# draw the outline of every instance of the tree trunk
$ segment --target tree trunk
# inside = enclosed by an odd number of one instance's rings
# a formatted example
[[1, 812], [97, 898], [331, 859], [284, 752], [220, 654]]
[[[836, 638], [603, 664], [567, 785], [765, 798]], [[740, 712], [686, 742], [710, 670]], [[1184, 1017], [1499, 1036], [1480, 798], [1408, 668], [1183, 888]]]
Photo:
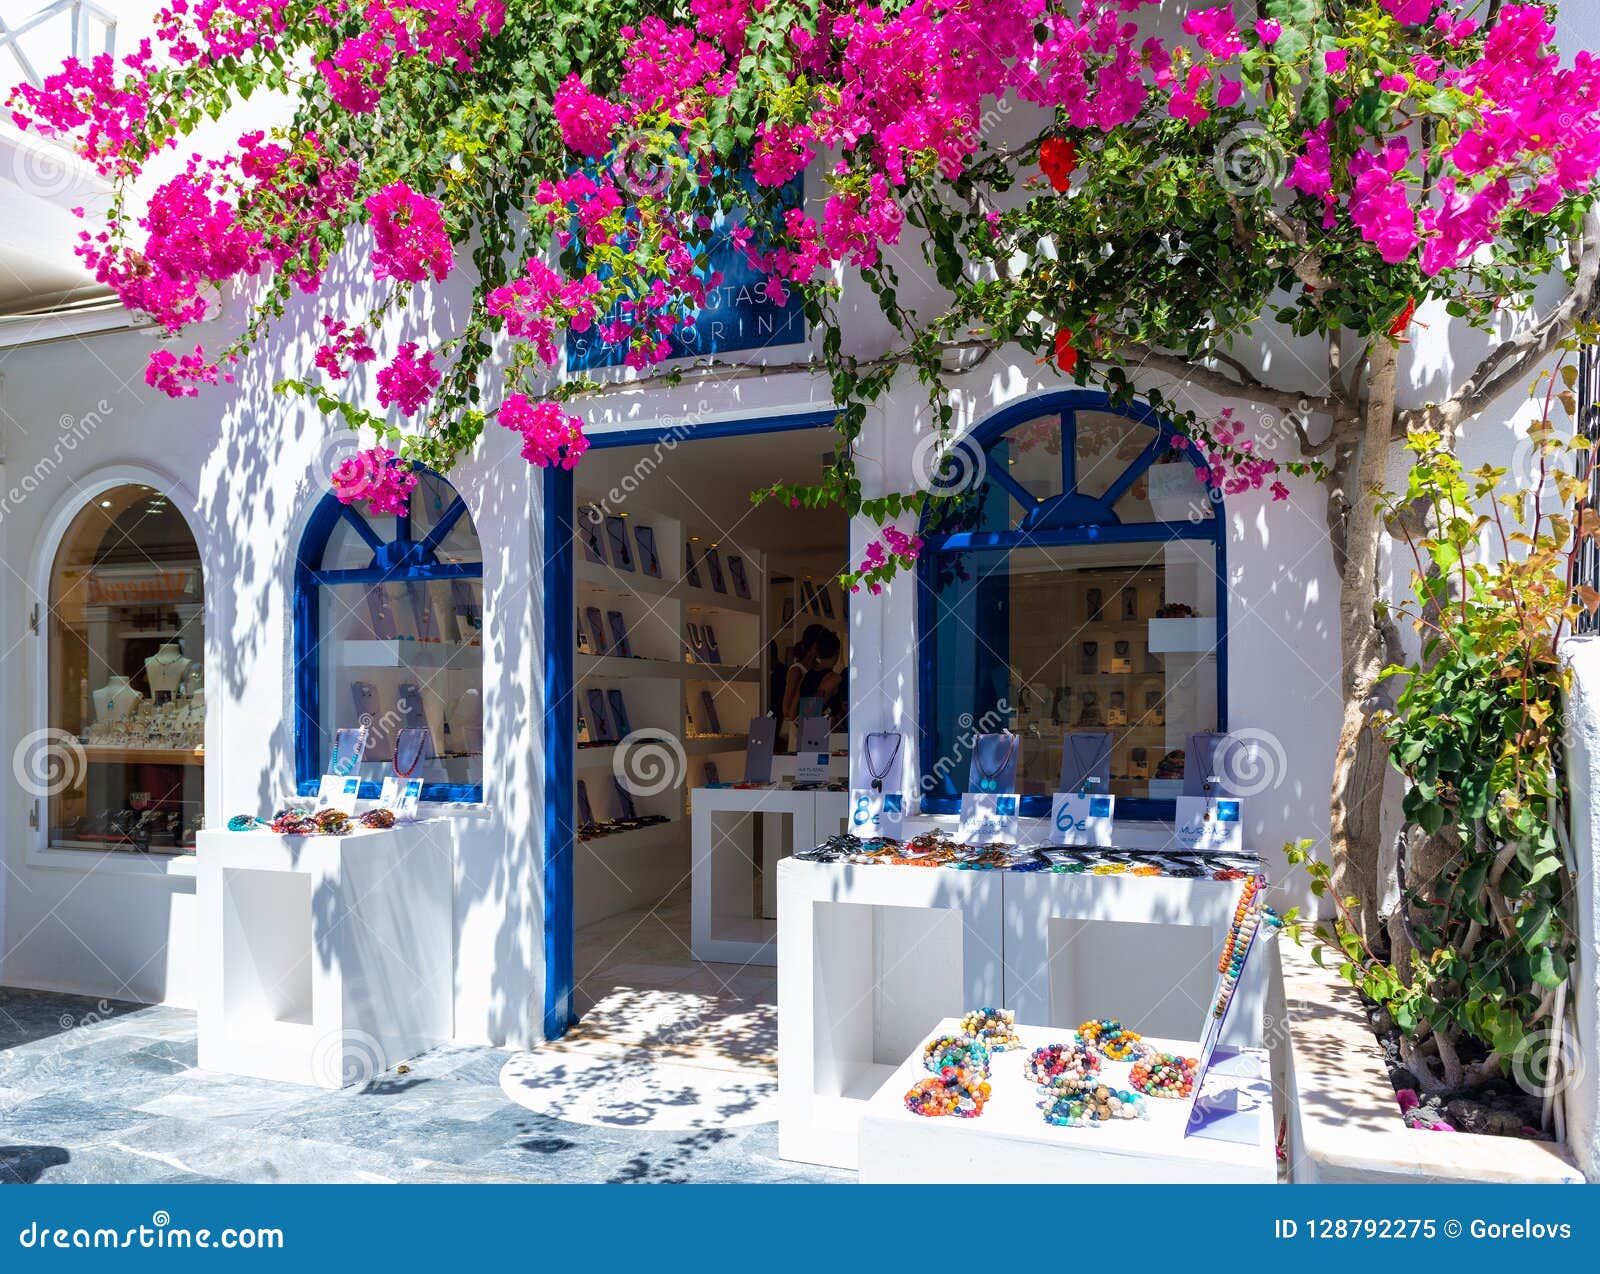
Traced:
[[1375, 494], [1385, 486], [1388, 450], [1395, 412], [1397, 353], [1393, 344], [1379, 337], [1369, 355], [1368, 392], [1361, 420], [1354, 489], [1346, 493], [1344, 548], [1340, 567], [1341, 686], [1345, 705], [1335, 759], [1330, 816], [1332, 885], [1341, 899], [1355, 897], [1352, 913], [1363, 940], [1370, 944], [1379, 938], [1378, 901], [1381, 818], [1388, 749], [1372, 726], [1373, 715], [1384, 705], [1378, 679], [1386, 660], [1386, 644], [1376, 619], [1378, 552], [1382, 525]]

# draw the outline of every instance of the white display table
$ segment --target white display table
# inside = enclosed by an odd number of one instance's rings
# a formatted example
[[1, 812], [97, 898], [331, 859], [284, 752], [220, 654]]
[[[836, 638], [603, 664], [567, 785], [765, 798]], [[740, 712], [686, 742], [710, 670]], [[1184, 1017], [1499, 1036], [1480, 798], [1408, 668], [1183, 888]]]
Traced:
[[[1025, 1047], [993, 1055], [991, 1067], [992, 1098], [977, 1119], [914, 1116], [904, 1105], [904, 1093], [928, 1074], [921, 1061], [921, 1045], [936, 1034], [959, 1032], [959, 1018], [948, 1018], [929, 1031], [872, 1098], [859, 1124], [859, 1174], [863, 1184], [892, 1183], [1072, 1184], [1273, 1183], [1277, 1180], [1272, 1102], [1264, 1052], [1252, 1049], [1227, 1059], [1224, 1075], [1215, 1067], [1206, 1082], [1206, 1101], [1234, 1107], [1228, 1140], [1206, 1135], [1204, 1128], [1185, 1136], [1192, 1106], [1189, 1100], [1147, 1098], [1149, 1120], [1119, 1120], [1078, 1128], [1052, 1126], [1044, 1122], [1042, 1090], [1022, 1075], [1023, 1062], [1030, 1049], [1071, 1038], [1072, 1032], [1024, 1026], [1017, 1029]], [[1103, 1074], [1114, 1087], [1126, 1089], [1130, 1063], [1105, 1063]], [[1193, 1057], [1197, 1044], [1151, 1039], [1156, 1048]]]
[[[698, 788], [692, 789], [691, 946], [695, 958], [702, 961], [770, 965], [776, 962], [776, 861], [817, 843], [815, 792], [775, 788]], [[764, 872], [760, 915], [756, 903], [756, 829], [759, 821]]]
[[[778, 936], [780, 1156], [845, 1168], [856, 1167], [856, 1129], [864, 1104], [934, 1021], [985, 1006], [1011, 1008], [1019, 1019], [1066, 1030], [1091, 1017], [1115, 1017], [1143, 1033], [1182, 1039], [1197, 1032], [1214, 990], [1217, 961], [1241, 891], [1240, 881], [825, 863], [788, 859], [780, 863]], [[1252, 968], [1239, 983], [1223, 1042], [1234, 1047], [1256, 1047], [1261, 1043], [1262, 968]]]
[[1003, 975], [1002, 873], [820, 863], [789, 859], [779, 863], [778, 985], [779, 1007], [779, 1154], [783, 1158], [850, 1168], [856, 1166], [858, 1122], [867, 1102], [913, 1046], [926, 1039], [929, 1023], [977, 1006], [1002, 1003]]
[[196, 849], [196, 890], [203, 960], [198, 1008], [199, 1064], [202, 1069], [335, 1088], [365, 1081], [397, 1063], [451, 1038], [453, 1031], [453, 881], [447, 824], [442, 819], [336, 836], [282, 836], [266, 831], [202, 831]]

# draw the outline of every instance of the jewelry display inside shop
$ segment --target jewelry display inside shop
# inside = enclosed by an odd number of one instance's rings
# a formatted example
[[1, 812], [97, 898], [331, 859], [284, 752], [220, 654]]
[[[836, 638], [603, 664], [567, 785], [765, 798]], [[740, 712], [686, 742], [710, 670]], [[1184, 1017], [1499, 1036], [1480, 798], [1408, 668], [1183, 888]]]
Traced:
[[831, 837], [816, 847], [798, 852], [793, 856], [801, 861], [891, 866], [1098, 875], [1120, 875], [1219, 880], [1244, 880], [1261, 873], [1260, 860], [1252, 855], [1211, 852], [1177, 852], [1086, 847], [1020, 847], [1007, 843], [969, 844], [957, 840], [939, 829], [905, 840], [888, 837], [859, 837], [845, 832]]
[[327, 768], [315, 796], [288, 796], [269, 819], [250, 814], [234, 814], [226, 824], [230, 832], [268, 831], [283, 836], [345, 836], [361, 831], [385, 830], [415, 819], [419, 783], [413, 776], [423, 761], [433, 755], [430, 732], [421, 726], [398, 730], [389, 767], [393, 774], [385, 778], [377, 803], [357, 815], [354, 809], [360, 798], [362, 767], [370, 735], [368, 725], [336, 730]]

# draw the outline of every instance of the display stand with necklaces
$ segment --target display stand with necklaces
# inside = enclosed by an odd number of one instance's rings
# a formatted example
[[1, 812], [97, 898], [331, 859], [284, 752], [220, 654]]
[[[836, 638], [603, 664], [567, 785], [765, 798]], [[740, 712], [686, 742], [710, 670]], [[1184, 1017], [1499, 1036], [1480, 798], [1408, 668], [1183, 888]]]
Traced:
[[980, 735], [974, 744], [969, 782], [971, 790], [984, 794], [992, 794], [1015, 791], [1020, 736], [1008, 733]]
[[184, 656], [180, 645], [175, 642], [161, 645], [156, 653], [145, 660], [145, 670], [155, 700], [158, 704], [169, 702], [175, 697], [183, 681], [192, 666], [192, 661]]
[[[897, 732], [875, 732], [867, 735], [864, 741], [864, 759], [869, 775], [871, 792], [882, 794], [884, 790], [884, 781], [898, 760], [903, 742], [903, 735]], [[896, 779], [896, 788], [900, 784]]]
[[424, 726], [400, 729], [396, 736], [392, 765], [393, 773], [385, 778], [379, 804], [395, 813], [396, 819], [409, 820], [416, 818], [423, 780], [417, 772], [430, 749], [430, 733]]

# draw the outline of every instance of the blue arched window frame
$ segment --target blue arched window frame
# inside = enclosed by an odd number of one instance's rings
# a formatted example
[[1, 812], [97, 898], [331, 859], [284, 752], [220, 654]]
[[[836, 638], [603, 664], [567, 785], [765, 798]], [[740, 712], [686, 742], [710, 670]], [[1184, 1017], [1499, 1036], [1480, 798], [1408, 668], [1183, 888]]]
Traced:
[[[413, 541], [410, 510], [394, 518], [393, 539], [386, 540], [356, 509], [329, 493], [318, 503], [301, 538], [294, 574], [294, 636], [295, 762], [299, 794], [315, 795], [323, 767], [320, 636], [322, 589], [329, 586], [483, 579], [483, 563], [441, 563], [436, 551], [467, 511], [464, 499], [443, 479], [426, 468], [419, 471], [451, 492], [453, 499], [421, 539]], [[372, 562], [361, 568], [323, 569], [322, 562], [333, 533], [343, 522], [372, 550]], [[482, 784], [424, 783], [422, 801], [479, 803], [483, 798]], [[375, 799], [382, 793], [379, 782], [363, 781], [360, 794], [363, 799]]]
[[[1196, 481], [1196, 493], [1210, 504], [1213, 516], [1194, 520], [1123, 523], [1114, 506], [1152, 465], [1171, 452], [1175, 430], [1165, 418], [1142, 401], [1114, 405], [1109, 396], [1095, 391], [1073, 390], [1044, 395], [1009, 406], [982, 421], [961, 443], [981, 451], [985, 458], [1017, 426], [1055, 415], [1061, 427], [1061, 493], [1040, 499], [1027, 491], [999, 463], [985, 464], [985, 480], [1024, 510], [1015, 530], [940, 533], [925, 524], [918, 568], [918, 638], [922, 809], [925, 814], [959, 814], [960, 794], [951, 782], [951, 772], [932, 773], [930, 763], [943, 752], [935, 713], [938, 702], [937, 583], [940, 558], [952, 553], [1080, 545], [1163, 542], [1182, 539], [1212, 542], [1215, 552], [1217, 643], [1217, 731], [1227, 730], [1227, 688], [1225, 520], [1221, 493]], [[1080, 410], [1120, 416], [1151, 428], [1151, 439], [1102, 495], [1089, 497], [1076, 490], [1076, 415]], [[1175, 815], [1174, 800], [1123, 797], [1116, 804], [1117, 821], [1171, 821]], [[1021, 800], [1021, 814], [1032, 817], [1049, 817], [1051, 796], [1029, 795]]]

